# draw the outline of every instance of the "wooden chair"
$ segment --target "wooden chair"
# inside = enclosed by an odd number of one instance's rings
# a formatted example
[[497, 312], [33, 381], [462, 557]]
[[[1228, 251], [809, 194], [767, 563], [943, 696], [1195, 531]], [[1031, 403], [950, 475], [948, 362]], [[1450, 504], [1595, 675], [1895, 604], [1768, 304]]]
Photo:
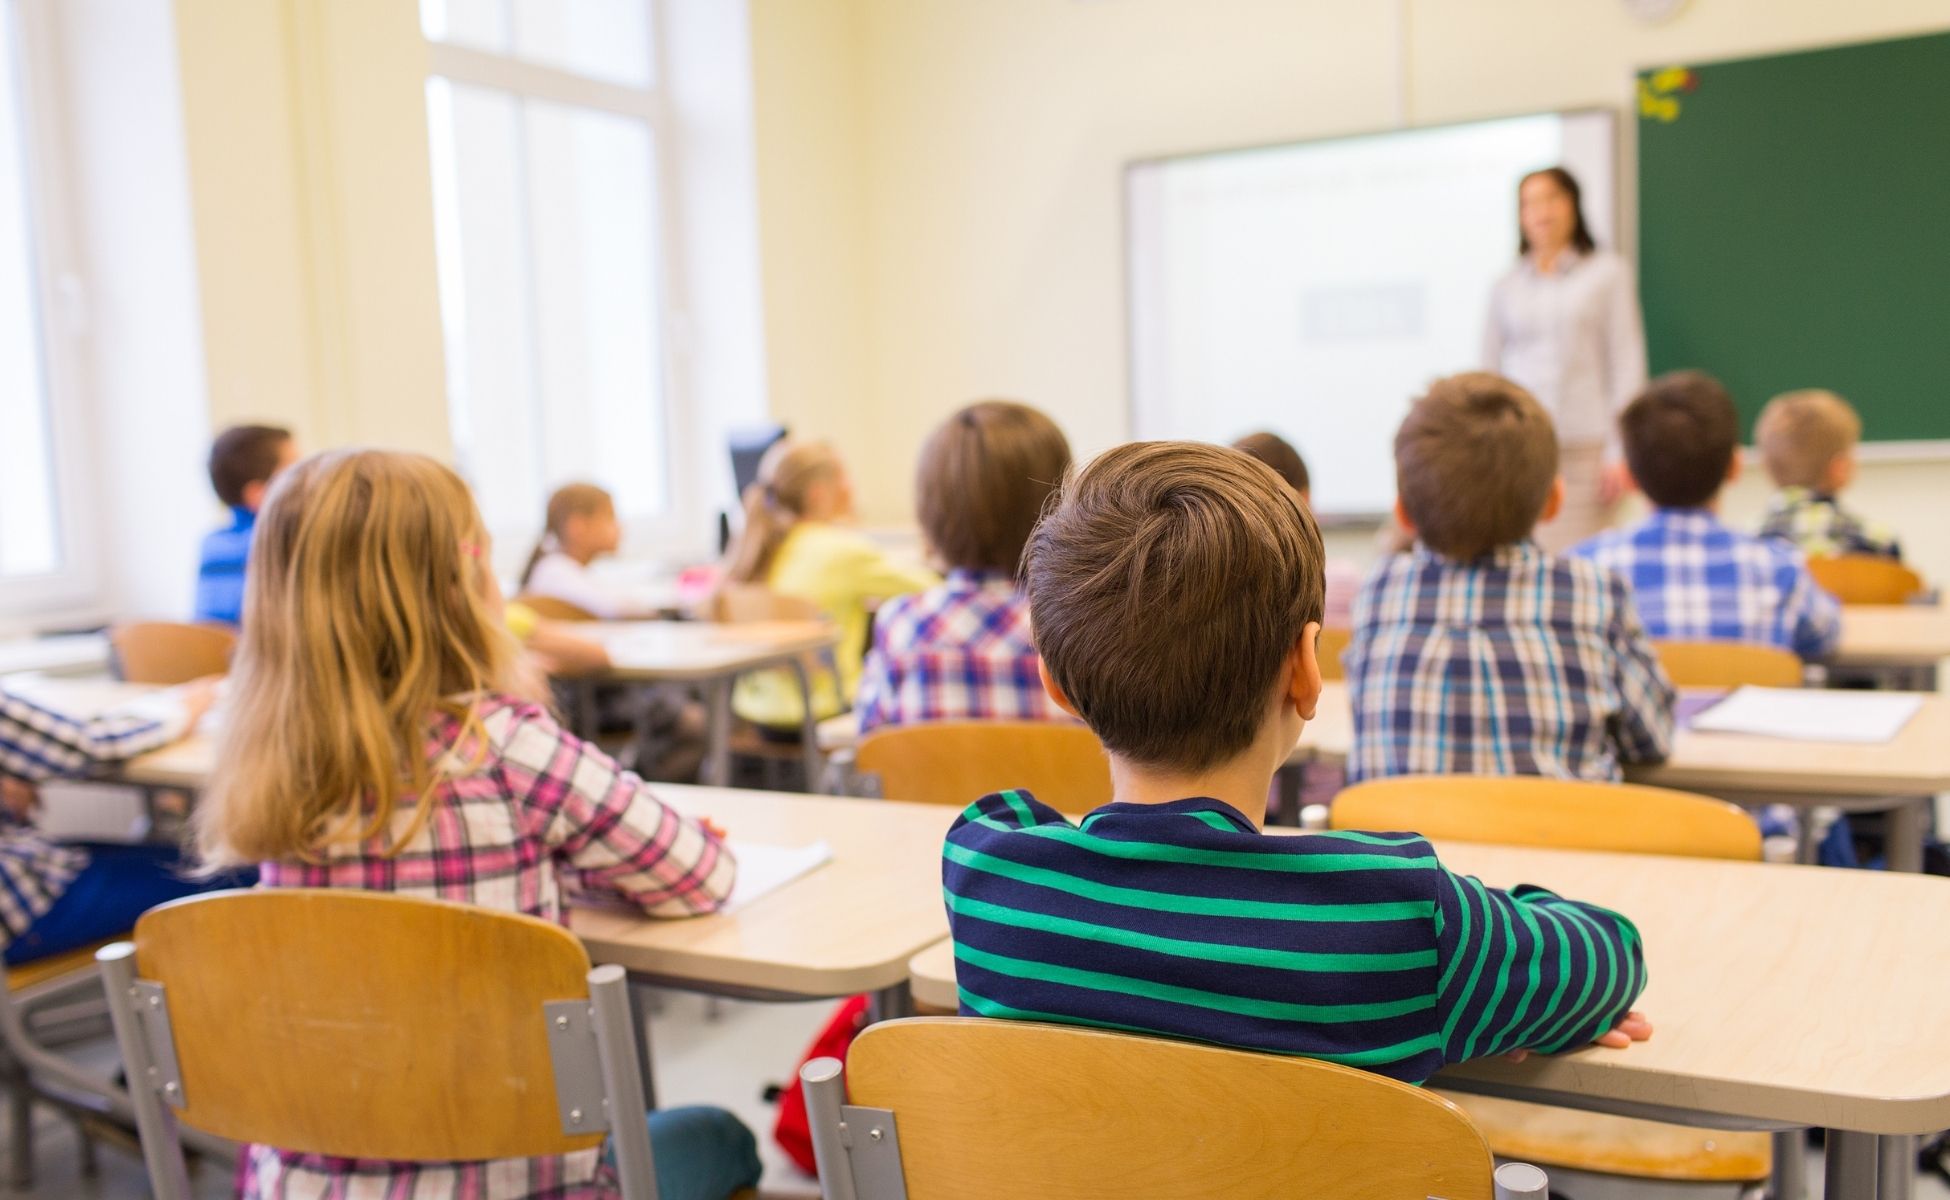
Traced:
[[1876, 555], [1852, 554], [1839, 556], [1810, 558], [1808, 566], [1817, 584], [1846, 604], [1873, 605], [1908, 604], [1924, 591], [1923, 581], [1917, 573], [1896, 560]]
[[1351, 631], [1343, 629], [1323, 628], [1320, 632], [1317, 651], [1323, 681], [1338, 681], [1346, 679], [1342, 658], [1351, 640]]
[[172, 686], [207, 676], [226, 675], [238, 635], [229, 628], [214, 625], [165, 622], [129, 622], [115, 625], [108, 635], [119, 677], [128, 682]]
[[625, 1200], [653, 1200], [656, 1195], [636, 1038], [620, 966], [591, 967], [581, 944], [565, 929], [540, 919], [434, 900], [341, 889], [271, 889], [212, 893], [159, 906], [138, 920], [133, 938], [100, 951], [115, 1032], [123, 1055], [153, 1194], [163, 1200], [186, 1200], [188, 1189], [177, 1124], [223, 1137], [325, 1155], [400, 1160], [477, 1160], [555, 1155], [597, 1147], [611, 1137]]
[[523, 605], [545, 620], [582, 623], [595, 621], [599, 618], [593, 613], [569, 601], [552, 596], [524, 593], [515, 597], [513, 603]]
[[[1073, 1027], [998, 1020], [915, 1018], [874, 1024], [853, 1043], [844, 1069], [831, 1057], [811, 1061], [801, 1070], [822, 1190], [827, 1200], [993, 1200], [1107, 1200], [1129, 1197], [1379, 1200], [1405, 1196], [1484, 1200], [1507, 1194], [1493, 1184], [1493, 1164], [1482, 1136], [1455, 1106], [1430, 1092], [1366, 1072], [1314, 1061]], [[1505, 1180], [1525, 1175], [1544, 1183], [1536, 1168], [1513, 1163], [1494, 1173]]]
[[[1407, 776], [1366, 782], [1341, 792], [1330, 809], [1334, 829], [1412, 831], [1440, 840], [1758, 861], [1763, 841], [1754, 820], [1737, 806], [1712, 798], [1656, 787], [1521, 777]], [[1549, 1166], [1663, 1180], [1707, 1182], [1750, 1182], [1766, 1178], [1772, 1166], [1768, 1134], [1710, 1130], [1463, 1095], [1449, 1095], [1477, 1124], [1498, 1156], [1527, 1158]]]
[[1804, 683], [1805, 670], [1801, 660], [1789, 650], [1776, 646], [1754, 643], [1695, 641], [1662, 641], [1653, 643], [1659, 659], [1673, 685], [1682, 688], [1730, 688], [1742, 686], [1799, 687]]
[[1103, 745], [1086, 726], [1068, 721], [1010, 720], [931, 721], [876, 729], [859, 742], [855, 755], [855, 771], [879, 776], [884, 798], [964, 807], [985, 794], [1012, 788], [1028, 790], [1039, 800], [1069, 815], [1086, 813], [1112, 800], [1112, 783]]

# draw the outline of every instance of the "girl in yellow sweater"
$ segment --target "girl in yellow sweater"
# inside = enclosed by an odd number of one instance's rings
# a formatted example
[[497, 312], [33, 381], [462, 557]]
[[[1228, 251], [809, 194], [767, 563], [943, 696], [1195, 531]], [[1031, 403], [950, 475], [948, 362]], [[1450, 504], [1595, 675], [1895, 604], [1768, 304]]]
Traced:
[[[894, 559], [854, 527], [853, 489], [843, 464], [830, 444], [786, 439], [774, 445], [762, 459], [756, 481], [745, 491], [743, 528], [729, 549], [724, 578], [727, 584], [758, 583], [779, 594], [805, 598], [839, 626], [841, 640], [835, 652], [838, 679], [823, 671], [814, 677], [814, 710], [818, 720], [837, 714], [850, 705], [858, 685], [871, 603], [934, 586], [940, 580], [932, 571]], [[799, 690], [790, 672], [779, 670], [749, 674], [738, 681], [733, 708], [743, 718], [772, 729], [798, 729], [803, 712]]]

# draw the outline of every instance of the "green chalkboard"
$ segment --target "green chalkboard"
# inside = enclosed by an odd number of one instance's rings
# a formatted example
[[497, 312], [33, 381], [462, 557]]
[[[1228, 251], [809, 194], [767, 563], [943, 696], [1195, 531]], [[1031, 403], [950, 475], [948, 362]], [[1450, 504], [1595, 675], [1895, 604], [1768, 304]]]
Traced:
[[1851, 399], [1863, 416], [1867, 440], [1950, 439], [1950, 33], [1768, 57], [1674, 67], [1642, 74], [1638, 86], [1640, 274], [1652, 371], [1697, 367], [1719, 376], [1732, 390], [1749, 425], [1769, 396], [1795, 387], [1829, 387]]

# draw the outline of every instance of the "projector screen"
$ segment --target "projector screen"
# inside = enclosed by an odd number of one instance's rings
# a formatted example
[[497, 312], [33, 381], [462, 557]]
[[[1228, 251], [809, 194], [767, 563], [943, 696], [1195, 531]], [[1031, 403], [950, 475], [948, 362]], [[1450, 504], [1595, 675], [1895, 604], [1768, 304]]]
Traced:
[[1561, 163], [1581, 181], [1586, 219], [1600, 246], [1614, 246], [1616, 182], [1613, 117], [1607, 110], [1544, 114], [1134, 163], [1125, 176], [1133, 435], [1139, 438], [1183, 438], [1227, 442], [1256, 429], [1271, 429], [1295, 444], [1309, 463], [1315, 509], [1324, 516], [1358, 517], [1386, 513], [1395, 500], [1392, 436], [1410, 400], [1435, 377], [1480, 366], [1489, 289], [1517, 256], [1517, 183], [1528, 171]]

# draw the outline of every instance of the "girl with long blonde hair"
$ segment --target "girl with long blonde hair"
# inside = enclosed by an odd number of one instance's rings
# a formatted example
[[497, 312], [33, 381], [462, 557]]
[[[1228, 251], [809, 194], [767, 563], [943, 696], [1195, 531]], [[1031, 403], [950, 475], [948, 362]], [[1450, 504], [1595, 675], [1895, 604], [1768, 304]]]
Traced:
[[[564, 888], [589, 888], [655, 915], [678, 917], [720, 908], [730, 891], [736, 867], [716, 834], [662, 804], [636, 777], [562, 728], [543, 706], [520, 693], [514, 641], [502, 622], [485, 531], [467, 487], [451, 470], [422, 455], [347, 449], [318, 455], [287, 470], [274, 486], [258, 522], [240, 644], [218, 766], [195, 817], [198, 848], [209, 865], [259, 863], [264, 886], [362, 887], [471, 903], [562, 921]], [[354, 1163], [254, 1146], [243, 1156], [243, 1195], [337, 1194], [353, 1180], [389, 1196], [613, 1195], [614, 1176], [597, 1151], [493, 1165]], [[751, 1135], [729, 1113], [679, 1109], [649, 1116], [664, 1194], [715, 1200], [757, 1180]]]
[[[839, 676], [821, 670], [813, 676], [815, 718], [834, 716], [850, 704], [858, 686], [868, 624], [869, 604], [931, 587], [940, 580], [931, 570], [895, 559], [855, 528], [851, 481], [836, 451], [828, 443], [782, 439], [765, 452], [756, 479], [743, 496], [744, 524], [725, 559], [725, 586], [760, 585], [776, 593], [808, 600], [840, 628], [840, 641], [834, 655]], [[804, 707], [795, 677], [788, 671], [774, 670], [741, 676], [734, 697], [734, 710], [762, 728], [785, 731], [799, 729]]]

